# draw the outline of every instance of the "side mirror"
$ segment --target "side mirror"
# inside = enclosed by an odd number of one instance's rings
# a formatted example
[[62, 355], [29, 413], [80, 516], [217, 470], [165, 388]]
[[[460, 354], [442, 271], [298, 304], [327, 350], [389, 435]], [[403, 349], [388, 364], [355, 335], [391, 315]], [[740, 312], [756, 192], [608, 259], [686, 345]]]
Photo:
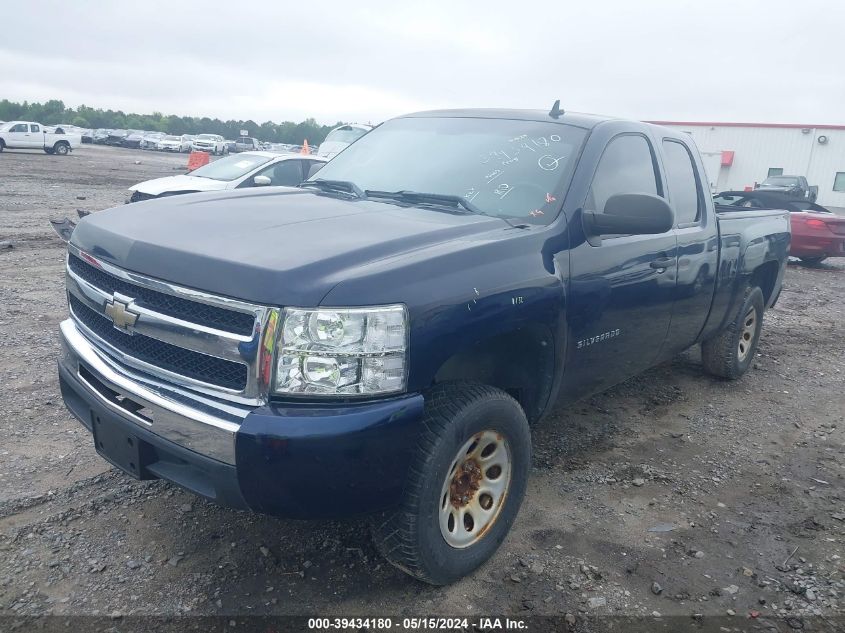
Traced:
[[272, 180], [268, 177], [263, 175], [258, 175], [253, 178], [253, 182], [255, 186], [268, 186], [272, 184]]
[[659, 234], [669, 231], [674, 225], [674, 211], [665, 199], [655, 195], [642, 193], [627, 193], [611, 196], [607, 201], [603, 212], [582, 211], [582, 220], [585, 232], [588, 237], [599, 238], [603, 235], [636, 235]]
[[306, 179], [307, 180], [313, 177], [316, 173], [320, 171], [325, 164], [321, 162], [315, 162], [310, 166], [307, 174]]

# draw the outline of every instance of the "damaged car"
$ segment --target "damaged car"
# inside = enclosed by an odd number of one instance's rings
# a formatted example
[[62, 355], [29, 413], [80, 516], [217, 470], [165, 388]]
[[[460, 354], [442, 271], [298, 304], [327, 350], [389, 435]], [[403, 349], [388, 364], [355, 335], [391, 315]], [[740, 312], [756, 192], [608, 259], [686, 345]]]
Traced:
[[127, 202], [136, 202], [181, 194], [216, 191], [265, 186], [296, 186], [325, 163], [325, 158], [292, 154], [278, 154], [270, 152], [244, 152], [239, 154], [227, 156], [211, 162], [187, 174], [165, 177], [142, 182], [130, 188]]

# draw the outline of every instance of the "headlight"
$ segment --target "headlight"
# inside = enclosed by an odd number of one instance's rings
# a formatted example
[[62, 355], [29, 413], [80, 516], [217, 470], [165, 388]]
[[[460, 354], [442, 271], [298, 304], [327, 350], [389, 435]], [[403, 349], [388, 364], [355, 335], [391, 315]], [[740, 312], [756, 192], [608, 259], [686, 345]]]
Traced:
[[408, 322], [406, 309], [402, 304], [369, 308], [339, 309], [324, 308], [316, 309], [286, 308], [276, 361], [275, 392], [281, 394], [351, 395], [368, 395], [401, 392], [406, 386]]

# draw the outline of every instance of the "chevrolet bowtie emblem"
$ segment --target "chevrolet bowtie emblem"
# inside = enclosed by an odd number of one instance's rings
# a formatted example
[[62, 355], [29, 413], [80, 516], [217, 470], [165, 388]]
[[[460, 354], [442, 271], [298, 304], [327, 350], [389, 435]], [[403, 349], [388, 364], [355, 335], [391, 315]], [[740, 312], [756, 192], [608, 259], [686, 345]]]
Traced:
[[116, 299], [114, 299], [105, 303], [105, 313], [112, 321], [115, 327], [123, 331], [129, 332], [136, 322], [139, 315], [128, 310], [128, 304]]

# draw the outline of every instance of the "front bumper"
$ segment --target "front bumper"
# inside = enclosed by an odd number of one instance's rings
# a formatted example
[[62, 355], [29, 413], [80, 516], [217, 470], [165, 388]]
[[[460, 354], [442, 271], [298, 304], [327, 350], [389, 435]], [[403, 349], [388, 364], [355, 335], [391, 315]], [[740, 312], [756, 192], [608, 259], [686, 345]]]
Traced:
[[337, 517], [374, 512], [396, 505], [400, 501], [423, 410], [423, 397], [417, 394], [368, 403], [302, 404], [272, 404], [257, 408], [241, 407], [170, 386], [117, 364], [84, 338], [70, 319], [61, 324], [62, 353], [59, 362], [60, 386], [67, 407], [93, 435], [102, 456], [131, 475], [142, 479], [163, 478], [226, 506], [297, 518]]

